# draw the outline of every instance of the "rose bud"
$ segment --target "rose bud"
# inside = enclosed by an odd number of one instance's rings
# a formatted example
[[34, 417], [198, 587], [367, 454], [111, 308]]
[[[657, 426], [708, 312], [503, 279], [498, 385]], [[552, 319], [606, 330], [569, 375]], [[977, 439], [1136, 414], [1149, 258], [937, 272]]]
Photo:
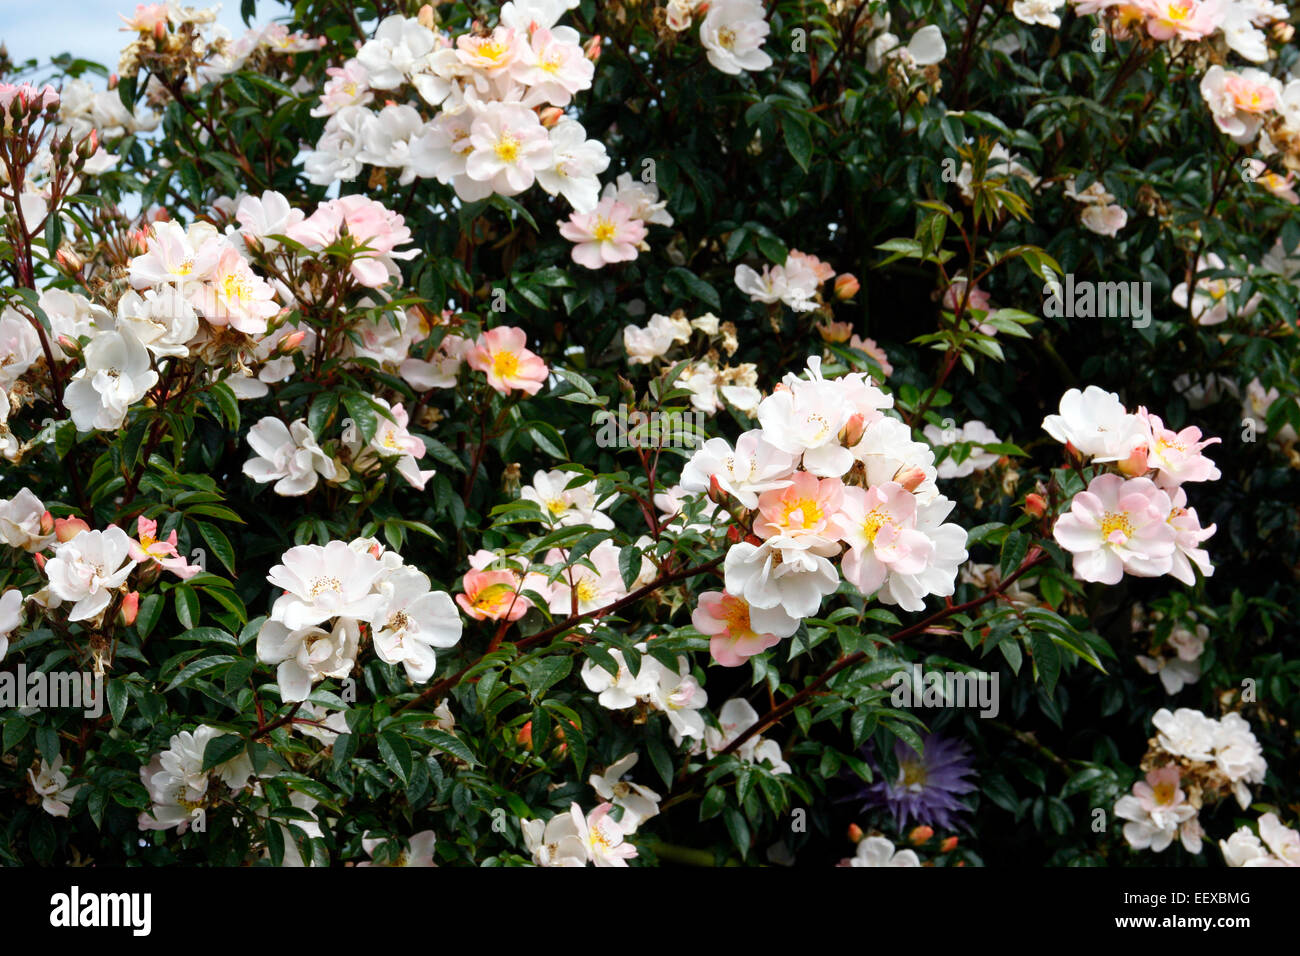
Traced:
[[44, 554], [40, 553], [33, 554], [33, 559], [38, 569], [43, 571], [47, 560]]
[[539, 113], [539, 119], [543, 127], [549, 129], [555, 126], [564, 116], [564, 111], [557, 107], [548, 107], [543, 109]]
[[420, 7], [417, 17], [418, 22], [427, 29], [433, 30], [436, 22], [433, 5], [426, 3]]
[[279, 347], [279, 352], [285, 355], [290, 354], [298, 349], [301, 345], [306, 335], [306, 330], [299, 330], [285, 336], [281, 341]]
[[42, 535], [50, 534], [54, 530], [55, 524], [55, 520], [50, 512], [47, 510], [42, 513], [39, 526]]
[[855, 822], [848, 827], [848, 837], [850, 841], [856, 844], [860, 842], [864, 836], [862, 829]]
[[1118, 462], [1118, 469], [1128, 477], [1140, 477], [1149, 471], [1148, 460], [1149, 448], [1144, 444], [1135, 448], [1126, 459]]
[[84, 531], [89, 531], [90, 527], [84, 520], [77, 518], [69, 518], [67, 519], [55, 519], [54, 524], [56, 537], [61, 543], [65, 543]]
[[850, 448], [854, 447], [861, 441], [865, 430], [865, 419], [861, 413], [855, 413], [849, 419], [839, 436], [839, 440], [845, 447]]
[[727, 538], [732, 544], [739, 543], [742, 539], [742, 529], [737, 525], [729, 525], [727, 531]]
[[531, 719], [522, 725], [516, 735], [516, 742], [531, 749], [533, 745], [532, 734]]
[[916, 846], [922, 845], [934, 836], [934, 829], [927, 825], [919, 825], [912, 830], [909, 834], [909, 839], [912, 844]]
[[913, 492], [926, 480], [926, 472], [919, 466], [909, 466], [898, 470], [893, 479], [909, 492]]
[[584, 52], [587, 58], [594, 62], [598, 60], [601, 54], [602, 37], [596, 33], [584, 46]]
[[113, 73], [109, 75], [107, 88], [110, 90], [114, 90], [118, 87], [120, 80], [119, 74]]
[[133, 591], [127, 593], [123, 599], [119, 614], [123, 624], [128, 626], [134, 624], [138, 616], [140, 600], [140, 596], [139, 592]]
[[1040, 494], [1034, 493], [1028, 493], [1025, 498], [1024, 511], [1028, 514], [1034, 517], [1041, 517], [1046, 513], [1047, 504], [1045, 500]]
[[708, 496], [711, 501], [719, 505], [725, 505], [729, 495], [720, 485], [717, 479], [716, 475], [711, 475]]
[[941, 852], [947, 853], [952, 851], [958, 846], [958, 837], [954, 835], [944, 839], [941, 845]]
[[836, 297], [843, 301], [851, 300], [860, 290], [860, 283], [853, 274], [845, 273], [836, 277], [834, 284], [834, 292]]

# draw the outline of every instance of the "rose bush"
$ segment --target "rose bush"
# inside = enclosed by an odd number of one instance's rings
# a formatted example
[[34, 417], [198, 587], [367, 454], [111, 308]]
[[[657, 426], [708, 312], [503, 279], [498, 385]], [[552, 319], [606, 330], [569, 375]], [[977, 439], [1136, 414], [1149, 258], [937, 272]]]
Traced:
[[515, 0], [502, 4], [243, 0], [247, 34], [230, 36], [209, 11], [159, 3], [125, 12], [120, 64], [3, 62], [0, 155], [5, 277], [1, 340], [0, 863], [19, 864], [523, 865], [779, 864], [1297, 865], [1297, 499], [1300, 81], [1287, 6], [1263, 0], [709, 0]]

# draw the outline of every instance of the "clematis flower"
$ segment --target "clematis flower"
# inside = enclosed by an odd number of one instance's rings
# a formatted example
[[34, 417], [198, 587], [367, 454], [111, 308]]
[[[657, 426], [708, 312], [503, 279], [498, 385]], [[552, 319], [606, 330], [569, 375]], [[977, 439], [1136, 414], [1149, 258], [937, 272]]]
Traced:
[[605, 265], [635, 259], [640, 245], [644, 242], [647, 232], [644, 222], [633, 217], [631, 208], [615, 199], [603, 198], [592, 212], [586, 213], [574, 212], [567, 221], [560, 223], [560, 235], [576, 244], [571, 251], [573, 261], [589, 269], [599, 269]]
[[929, 733], [922, 738], [923, 752], [919, 753], [901, 739], [895, 741], [894, 752], [899, 772], [893, 779], [884, 775], [876, 758], [867, 750], [867, 757], [876, 769], [876, 780], [858, 792], [864, 808], [882, 807], [889, 811], [900, 830], [906, 830], [910, 819], [940, 829], [951, 829], [968, 808], [959, 798], [978, 789], [969, 778], [975, 773], [969, 747], [961, 741]]
[[799, 619], [791, 617], [778, 607], [768, 609], [752, 608], [745, 600], [722, 591], [711, 591], [700, 595], [697, 607], [692, 613], [692, 623], [696, 630], [710, 637], [710, 652], [715, 662], [724, 667], [734, 667], [743, 664], [745, 660], [777, 644], [783, 638], [791, 636], [799, 628]]
[[111, 592], [125, 583], [136, 563], [130, 556], [130, 539], [120, 527], [111, 526], [105, 530], [85, 531], [69, 541], [56, 546], [54, 557], [47, 561], [44, 568], [52, 593], [62, 601], [75, 602], [67, 617], [71, 622], [92, 619], [107, 608], [111, 598]]
[[515, 327], [498, 327], [482, 333], [465, 355], [465, 361], [473, 369], [487, 374], [489, 385], [501, 394], [517, 389], [529, 395], [538, 394], [547, 378], [548, 369], [544, 361], [526, 347], [527, 337], [523, 330]]
[[1170, 497], [1147, 478], [1126, 479], [1108, 472], [1096, 477], [1072, 499], [1069, 512], [1058, 519], [1052, 533], [1056, 541], [1074, 555], [1074, 575], [1081, 580], [1117, 584], [1125, 572], [1142, 577], [1158, 576], [1170, 572], [1176, 547], [1174, 531], [1167, 522], [1171, 507]]

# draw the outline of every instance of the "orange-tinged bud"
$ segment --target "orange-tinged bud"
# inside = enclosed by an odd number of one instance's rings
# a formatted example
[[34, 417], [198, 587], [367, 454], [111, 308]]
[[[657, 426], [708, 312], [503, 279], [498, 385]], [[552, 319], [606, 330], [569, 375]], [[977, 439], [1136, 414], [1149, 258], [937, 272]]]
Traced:
[[1138, 445], [1127, 458], [1117, 463], [1119, 470], [1128, 477], [1140, 477], [1149, 471], [1148, 461], [1149, 448], [1145, 445]]
[[584, 52], [587, 58], [594, 62], [598, 60], [601, 54], [602, 37], [598, 34], [592, 37], [584, 46]]
[[951, 852], [958, 846], [958, 837], [954, 835], [944, 839], [941, 845], [941, 851], [945, 853]]
[[839, 436], [839, 440], [845, 447], [850, 448], [855, 446], [861, 441], [865, 431], [865, 419], [863, 413], [855, 413], [848, 421]]
[[298, 349], [306, 337], [306, 330], [301, 330], [286, 335], [281, 341], [279, 348], [280, 353], [285, 355], [290, 354]]
[[417, 16], [418, 22], [427, 29], [433, 29], [436, 22], [433, 6], [427, 3], [420, 7]]
[[120, 80], [120, 74], [114, 73], [109, 75], [107, 88], [110, 90], [114, 90], [118, 87]]
[[84, 531], [89, 531], [90, 527], [84, 520], [77, 518], [69, 518], [67, 519], [55, 519], [54, 524], [56, 537], [61, 543], [65, 543]]
[[161, 20], [154, 24], [153, 34], [156, 39], [161, 41], [166, 37], [166, 20]]
[[893, 479], [909, 492], [913, 492], [926, 480], [926, 472], [919, 466], [911, 466], [899, 469]]
[[912, 830], [909, 835], [909, 839], [912, 844], [916, 846], [922, 845], [934, 836], [934, 829], [927, 825], [919, 825]]
[[524, 723], [516, 734], [516, 742], [531, 749], [533, 745], [532, 734], [531, 720]]
[[539, 119], [543, 127], [548, 128], [554, 127], [564, 116], [564, 111], [557, 107], [548, 107], [543, 109], [539, 113]]
[[836, 277], [834, 284], [834, 293], [837, 298], [844, 301], [850, 300], [857, 294], [860, 289], [860, 284], [856, 277], [849, 273], [844, 273]]
[[716, 504], [723, 505], [729, 496], [727, 492], [721, 488], [716, 475], [711, 475], [708, 496], [710, 500]]
[[139, 592], [133, 591], [127, 593], [124, 597], [120, 611], [121, 618], [123, 623], [128, 626], [134, 624], [138, 616], [140, 600], [140, 596]]
[[728, 540], [732, 543], [739, 543], [742, 539], [743, 534], [741, 528], [736, 525], [731, 525], [728, 527], [727, 534]]
[[859, 843], [863, 838], [864, 834], [861, 828], [855, 822], [848, 827], [848, 838], [855, 844]]
[[38, 569], [43, 571], [47, 560], [44, 554], [40, 553], [33, 554], [33, 559]]
[[1030, 493], [1026, 495], [1024, 509], [1026, 513], [1034, 517], [1042, 517], [1045, 513], [1047, 508], [1047, 504], [1044, 498], [1040, 495], [1036, 493]]
[[43, 512], [40, 521], [40, 530], [42, 535], [49, 534], [54, 530], [55, 524], [55, 520], [48, 510]]

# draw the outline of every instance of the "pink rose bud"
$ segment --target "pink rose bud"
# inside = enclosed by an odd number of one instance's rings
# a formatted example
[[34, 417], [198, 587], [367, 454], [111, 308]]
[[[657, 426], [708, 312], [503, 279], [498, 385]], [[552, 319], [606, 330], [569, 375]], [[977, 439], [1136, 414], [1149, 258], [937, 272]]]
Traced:
[[43, 571], [47, 560], [44, 554], [40, 553], [33, 554], [33, 559], [38, 569]]
[[51, 533], [54, 529], [55, 525], [55, 520], [48, 510], [43, 512], [40, 521], [40, 530], [43, 535]]
[[531, 749], [533, 745], [532, 734], [531, 720], [524, 723], [516, 734], [516, 742]]
[[602, 38], [598, 33], [592, 37], [584, 46], [584, 52], [587, 58], [594, 62], [598, 60], [601, 54], [601, 48]]
[[279, 351], [283, 354], [290, 354], [299, 348], [304, 340], [306, 335], [306, 330], [300, 330], [284, 336], [280, 344]]
[[61, 543], [65, 543], [84, 531], [89, 531], [90, 527], [84, 520], [77, 518], [69, 518], [67, 519], [55, 519], [54, 524], [56, 537]]
[[834, 286], [834, 292], [837, 298], [846, 301], [852, 299], [858, 292], [860, 288], [860, 283], [853, 274], [845, 273], [840, 275], [835, 279]]
[[1148, 462], [1149, 448], [1145, 445], [1140, 445], [1131, 452], [1125, 460], [1118, 462], [1118, 468], [1124, 474], [1130, 477], [1139, 477], [1146, 474], [1149, 469]]
[[859, 843], [863, 839], [864, 834], [861, 828], [855, 823], [849, 825], [848, 832], [848, 839], [855, 844]]
[[1047, 504], [1043, 497], [1036, 493], [1030, 493], [1026, 495], [1024, 510], [1026, 513], [1034, 517], [1042, 517], [1045, 513], [1047, 508]]
[[128, 626], [134, 624], [138, 616], [140, 600], [140, 596], [138, 592], [132, 591], [125, 595], [120, 609], [120, 613], [123, 624]]
[[955, 835], [945, 839], [941, 845], [941, 851], [945, 853], [951, 852], [958, 846], [958, 837]]
[[926, 477], [925, 471], [920, 466], [911, 466], [900, 469], [893, 478], [907, 491], [914, 492], [924, 481]]
[[716, 475], [711, 475], [708, 496], [711, 501], [720, 505], [724, 504], [729, 496], [727, 492], [721, 487], [717, 479]]
[[166, 35], [166, 20], [161, 20], [156, 22], [153, 29], [153, 34], [156, 39], [162, 41]]
[[116, 73], [112, 73], [108, 79], [108, 90], [115, 90], [120, 82], [120, 76]]
[[865, 419], [862, 413], [855, 413], [846, 424], [839, 437], [842, 444], [848, 448], [854, 447], [861, 441], [865, 431]]
[[564, 111], [557, 107], [548, 107], [539, 111], [539, 118], [542, 126], [549, 129], [555, 126], [564, 117]]
[[927, 825], [919, 825], [911, 830], [909, 834], [909, 839], [912, 844], [916, 846], [922, 845], [934, 836], [934, 829]]
[[418, 22], [427, 29], [433, 29], [436, 24], [433, 5], [427, 3], [420, 7], [417, 16]]

